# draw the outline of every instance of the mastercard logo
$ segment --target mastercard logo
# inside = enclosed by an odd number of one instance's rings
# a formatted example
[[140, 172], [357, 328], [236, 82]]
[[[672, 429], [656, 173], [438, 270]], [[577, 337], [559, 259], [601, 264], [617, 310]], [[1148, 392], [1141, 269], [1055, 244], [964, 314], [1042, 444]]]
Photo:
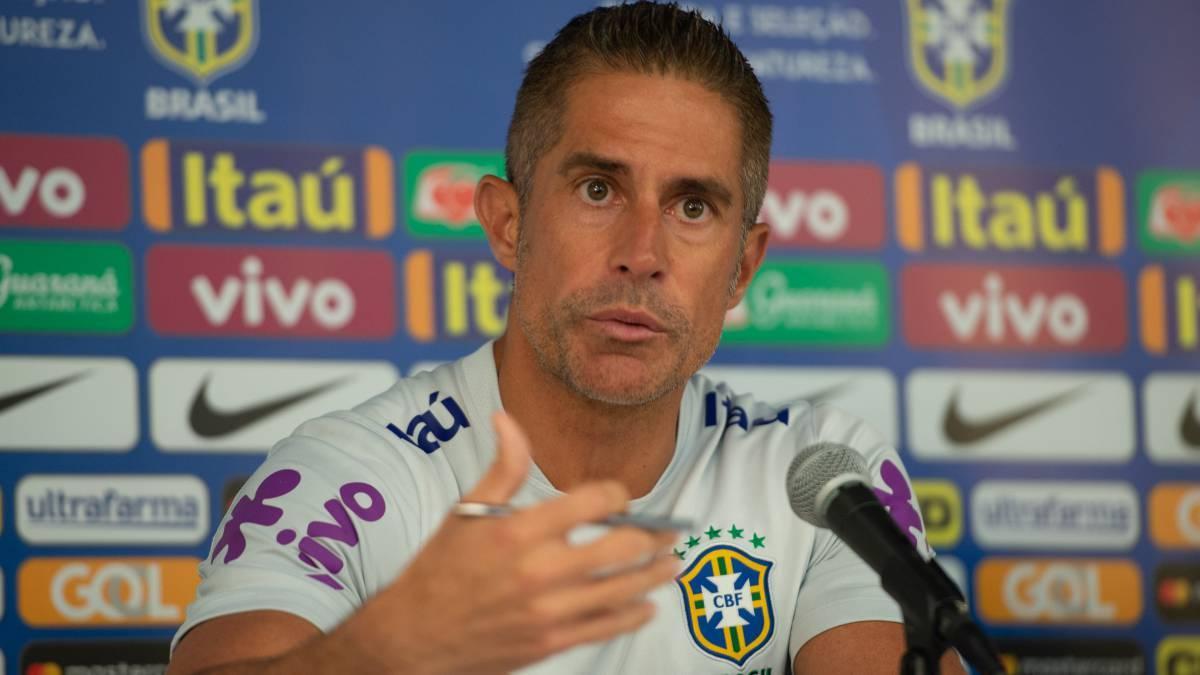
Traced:
[[49, 662], [33, 663], [26, 667], [23, 675], [63, 675], [63, 669], [57, 663]]
[[1157, 588], [1157, 598], [1160, 604], [1165, 607], [1186, 607], [1192, 594], [1191, 586], [1186, 578], [1168, 578], [1160, 581]]

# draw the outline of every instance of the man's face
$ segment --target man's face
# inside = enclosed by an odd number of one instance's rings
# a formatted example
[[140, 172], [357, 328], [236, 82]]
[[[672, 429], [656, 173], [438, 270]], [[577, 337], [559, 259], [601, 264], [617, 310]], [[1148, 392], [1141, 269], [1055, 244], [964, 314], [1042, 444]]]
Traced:
[[[731, 295], [731, 284], [748, 274], [738, 275], [743, 199], [740, 187], [741, 129], [734, 107], [701, 85], [672, 77], [612, 72], [585, 76], [567, 91], [562, 139], [537, 162], [526, 209], [521, 213], [514, 299], [509, 315], [531, 346], [540, 365], [584, 397], [612, 404], [635, 405], [655, 400], [682, 385], [711, 356], [719, 340], [724, 314], [739, 299], [742, 285]], [[751, 258], [755, 265], [764, 236], [753, 236]]]

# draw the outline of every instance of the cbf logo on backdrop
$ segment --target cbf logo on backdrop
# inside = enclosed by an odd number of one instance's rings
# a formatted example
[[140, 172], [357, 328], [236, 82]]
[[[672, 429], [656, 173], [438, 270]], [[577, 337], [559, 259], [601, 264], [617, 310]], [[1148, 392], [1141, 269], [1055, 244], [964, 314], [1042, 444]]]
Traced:
[[1011, 132], [1006, 117], [991, 115], [963, 115], [964, 111], [990, 97], [1000, 89], [1007, 77], [1009, 60], [1009, 0], [907, 0], [908, 42], [908, 61], [914, 80], [928, 95], [952, 108], [954, 116], [936, 113], [912, 113], [909, 118], [909, 138], [913, 146], [983, 149], [1015, 149], [1016, 141]]
[[142, 25], [149, 52], [167, 67], [194, 81], [200, 88], [195, 90], [179, 87], [148, 87], [145, 96], [145, 112], [147, 119], [158, 120], [261, 123], [267, 118], [257, 106], [257, 91], [225, 89], [210, 91], [206, 86], [213, 80], [244, 65], [254, 53], [258, 40], [258, 0], [142, 0]]
[[[773, 607], [770, 598], [768, 575], [773, 565], [770, 561], [753, 556], [730, 544], [717, 544], [700, 553], [676, 581], [681, 588], [689, 631], [695, 645], [707, 654], [741, 667], [770, 641], [774, 627]], [[760, 546], [763, 538], [755, 534], [754, 541]], [[692, 537], [686, 546], [691, 547], [698, 537]], [[730, 532], [742, 532], [734, 526]]]

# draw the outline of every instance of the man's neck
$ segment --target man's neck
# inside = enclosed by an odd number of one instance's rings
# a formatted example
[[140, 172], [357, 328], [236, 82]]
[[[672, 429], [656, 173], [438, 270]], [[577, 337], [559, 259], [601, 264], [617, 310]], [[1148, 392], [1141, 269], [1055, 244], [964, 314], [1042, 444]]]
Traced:
[[494, 351], [500, 395], [504, 408], [521, 425], [531, 441], [533, 459], [555, 488], [567, 491], [585, 482], [599, 480], [615, 480], [623, 483], [633, 498], [644, 496], [652, 489], [672, 459], [676, 443], [676, 432], [683, 387], [647, 404], [623, 406], [607, 404], [588, 399], [570, 389], [558, 378], [540, 368], [529, 345], [519, 336], [507, 334], [495, 342]]

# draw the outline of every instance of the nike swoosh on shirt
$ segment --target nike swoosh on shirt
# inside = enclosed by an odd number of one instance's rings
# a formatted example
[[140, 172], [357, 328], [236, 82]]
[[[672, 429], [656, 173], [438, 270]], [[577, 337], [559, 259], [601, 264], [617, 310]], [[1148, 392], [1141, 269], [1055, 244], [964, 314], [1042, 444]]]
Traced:
[[848, 389], [854, 384], [854, 380], [848, 380], [808, 393], [801, 394], [800, 398], [809, 401], [811, 404], [816, 405], [834, 397]]
[[1036, 402], [980, 419], [964, 419], [959, 410], [959, 389], [955, 390], [948, 403], [943, 416], [943, 431], [947, 439], [958, 444], [970, 444], [979, 442], [1023, 421], [1054, 409], [1077, 395], [1087, 385], [1083, 384], [1066, 391]]
[[349, 378], [343, 377], [309, 388], [233, 411], [221, 411], [214, 408], [208, 400], [207, 390], [211, 377], [207, 375], [194, 397], [189, 412], [189, 422], [194, 432], [199, 436], [205, 438], [215, 438], [228, 435], [241, 430], [298, 403], [321, 394], [342, 384]]
[[30, 400], [83, 378], [88, 372], [84, 371], [53, 381], [10, 393], [0, 397], [0, 414]]
[[1186, 445], [1194, 449], [1200, 449], [1200, 418], [1198, 420], [1195, 412], [1196, 392], [1192, 391], [1184, 408], [1179, 427], [1181, 438]]

